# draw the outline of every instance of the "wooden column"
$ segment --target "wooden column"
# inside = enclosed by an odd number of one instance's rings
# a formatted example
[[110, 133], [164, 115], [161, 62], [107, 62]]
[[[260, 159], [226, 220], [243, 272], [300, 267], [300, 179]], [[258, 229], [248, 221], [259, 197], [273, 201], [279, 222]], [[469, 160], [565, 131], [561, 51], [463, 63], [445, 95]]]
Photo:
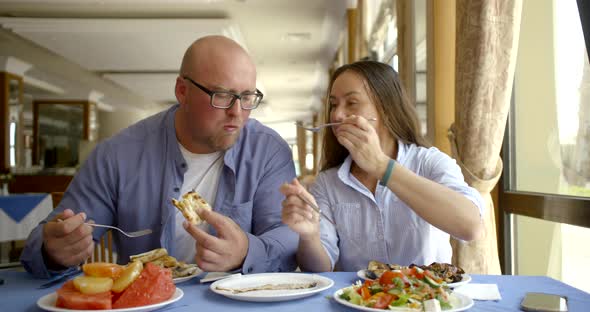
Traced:
[[357, 50], [359, 59], [364, 57], [369, 56], [368, 41], [366, 35], [366, 27], [365, 23], [366, 19], [366, 13], [367, 1], [363, 0], [358, 0], [358, 5], [357, 3], [359, 19], [358, 20], [359, 25], [358, 30], [358, 39], [359, 45]]
[[454, 120], [455, 110], [455, 36], [456, 14], [456, 0], [427, 0], [427, 101], [428, 137], [434, 145], [442, 151], [450, 155], [450, 144], [447, 137], [447, 132]]
[[307, 152], [306, 149], [306, 141], [307, 135], [306, 131], [302, 128], [301, 127], [297, 127], [297, 144], [298, 156], [298, 160], [300, 171], [300, 176], [304, 176], [308, 174], [307, 169], [305, 165], [305, 160]]
[[415, 73], [416, 69], [415, 28], [415, 12], [414, 0], [396, 0], [396, 18], [398, 35], [397, 40], [397, 44], [398, 66], [400, 78], [406, 90], [411, 102], [415, 102], [416, 96], [416, 78]]
[[[320, 155], [319, 150], [320, 152], [319, 143], [319, 138], [320, 134], [317, 132], [313, 132], [312, 137], [312, 152], [314, 161], [313, 164], [312, 173], [310, 174], [316, 175], [319, 171], [319, 163]], [[318, 113], [314, 113], [313, 118], [313, 125], [318, 127], [319, 123], [319, 115]]]
[[358, 24], [357, 14], [358, 8], [347, 8], [348, 28], [348, 56], [347, 63], [351, 63], [357, 60], [357, 43], [358, 37], [357, 22]]
[[2, 72], [0, 75], [0, 142], [0, 147], [3, 149], [0, 153], [0, 172], [8, 172], [10, 167], [9, 164], [9, 131], [8, 127], [9, 123], [9, 108], [7, 100], [8, 96], [8, 73]]

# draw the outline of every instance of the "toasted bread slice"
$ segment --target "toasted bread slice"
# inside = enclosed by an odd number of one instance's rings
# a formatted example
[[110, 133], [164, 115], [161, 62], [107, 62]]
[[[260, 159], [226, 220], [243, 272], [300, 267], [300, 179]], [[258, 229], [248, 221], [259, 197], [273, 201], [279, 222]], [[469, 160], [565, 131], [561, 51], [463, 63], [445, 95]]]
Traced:
[[389, 270], [389, 266], [386, 264], [376, 260], [371, 260], [368, 265], [368, 269], [371, 270]]
[[152, 261], [153, 264], [163, 267], [168, 268], [173, 268], [179, 265], [177, 259], [171, 256], [167, 255], [166, 255]]
[[164, 248], [159, 248], [147, 252], [135, 255], [130, 256], [130, 260], [133, 261], [140, 261], [145, 264], [146, 263], [153, 261], [161, 257], [166, 256], [168, 255], [167, 250]]
[[191, 224], [198, 225], [204, 222], [196, 212], [197, 208], [199, 208], [211, 211], [212, 209], [210, 205], [206, 202], [207, 201], [195, 192], [191, 191], [183, 195], [181, 200], [172, 199], [172, 202], [176, 208], [180, 210], [183, 215]]

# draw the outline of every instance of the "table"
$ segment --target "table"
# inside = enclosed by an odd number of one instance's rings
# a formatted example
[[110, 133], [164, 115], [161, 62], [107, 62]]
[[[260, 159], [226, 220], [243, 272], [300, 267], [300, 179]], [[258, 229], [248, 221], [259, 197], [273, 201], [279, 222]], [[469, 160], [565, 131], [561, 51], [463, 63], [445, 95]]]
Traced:
[[[319, 274], [331, 278], [335, 283], [333, 287], [319, 294], [299, 300], [271, 303], [257, 303], [237, 301], [215, 294], [208, 289], [210, 284], [200, 284], [198, 278], [176, 285], [184, 291], [184, 297], [179, 301], [159, 311], [214, 311], [218, 312], [233, 311], [270, 311], [274, 312], [307, 311], [357, 311], [341, 305], [334, 301], [326, 298], [334, 293], [338, 289], [348, 286], [358, 279], [356, 273], [346, 272], [330, 272]], [[518, 276], [472, 275], [473, 283], [497, 283], [502, 296], [502, 301], [476, 301], [474, 306], [468, 311], [519, 311], [519, 305], [526, 292], [546, 292], [568, 296], [569, 311], [588, 311], [590, 307], [590, 294], [548, 277], [534, 276]], [[4, 307], [12, 311], [43, 311], [36, 307], [37, 299], [58, 289], [60, 285], [45, 289], [36, 289], [46, 280], [35, 279], [25, 272], [18, 272], [14, 270], [0, 271], [0, 277], [5, 280], [4, 285], [0, 285], [0, 301]]]
[[[53, 208], [51, 196], [48, 194], [14, 194], [16, 195], [0, 196], [0, 225], [0, 242], [20, 240], [25, 240], [28, 236], [33, 228], [37, 226], [39, 222], [46, 218], [51, 212]], [[14, 213], [16, 209], [18, 209], [18, 213]], [[12, 212], [10, 216], [7, 211]]]

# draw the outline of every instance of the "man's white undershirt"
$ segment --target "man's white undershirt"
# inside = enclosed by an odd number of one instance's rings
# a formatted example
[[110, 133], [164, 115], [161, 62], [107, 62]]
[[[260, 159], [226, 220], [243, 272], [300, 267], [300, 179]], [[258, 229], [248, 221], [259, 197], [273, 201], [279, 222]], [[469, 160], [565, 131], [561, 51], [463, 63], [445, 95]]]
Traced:
[[[179, 146], [187, 165], [187, 170], [184, 175], [184, 181], [180, 192], [179, 201], [184, 194], [191, 191], [195, 191], [208, 202], [211, 207], [214, 207], [218, 187], [218, 183], [223, 167], [223, 158], [224, 152], [217, 152], [209, 154], [194, 154], [187, 150], [179, 143]], [[173, 255], [179, 261], [183, 261], [189, 263], [194, 263], [196, 254], [195, 239], [183, 228], [183, 223], [186, 219], [178, 209], [175, 218], [176, 222], [175, 245], [176, 246]], [[198, 226], [203, 230], [207, 232], [209, 226], [206, 222]]]

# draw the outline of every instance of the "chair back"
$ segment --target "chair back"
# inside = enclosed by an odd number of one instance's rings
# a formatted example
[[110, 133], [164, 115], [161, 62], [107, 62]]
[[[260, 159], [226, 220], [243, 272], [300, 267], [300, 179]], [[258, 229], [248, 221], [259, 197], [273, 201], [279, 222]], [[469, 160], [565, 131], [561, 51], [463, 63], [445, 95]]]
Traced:
[[[99, 241], [95, 243], [94, 251], [91, 257], [85, 261], [88, 263], [91, 262], [107, 262], [114, 263], [115, 259], [113, 251], [113, 241], [112, 234], [111, 230], [107, 230], [104, 235], [100, 237]], [[53, 208], [56, 208], [60, 202], [65, 192], [52, 192], [51, 195], [53, 203]]]
[[53, 208], [55, 209], [57, 207], [61, 200], [64, 194], [64, 192], [52, 192], [51, 195], [52, 200], [53, 204]]

